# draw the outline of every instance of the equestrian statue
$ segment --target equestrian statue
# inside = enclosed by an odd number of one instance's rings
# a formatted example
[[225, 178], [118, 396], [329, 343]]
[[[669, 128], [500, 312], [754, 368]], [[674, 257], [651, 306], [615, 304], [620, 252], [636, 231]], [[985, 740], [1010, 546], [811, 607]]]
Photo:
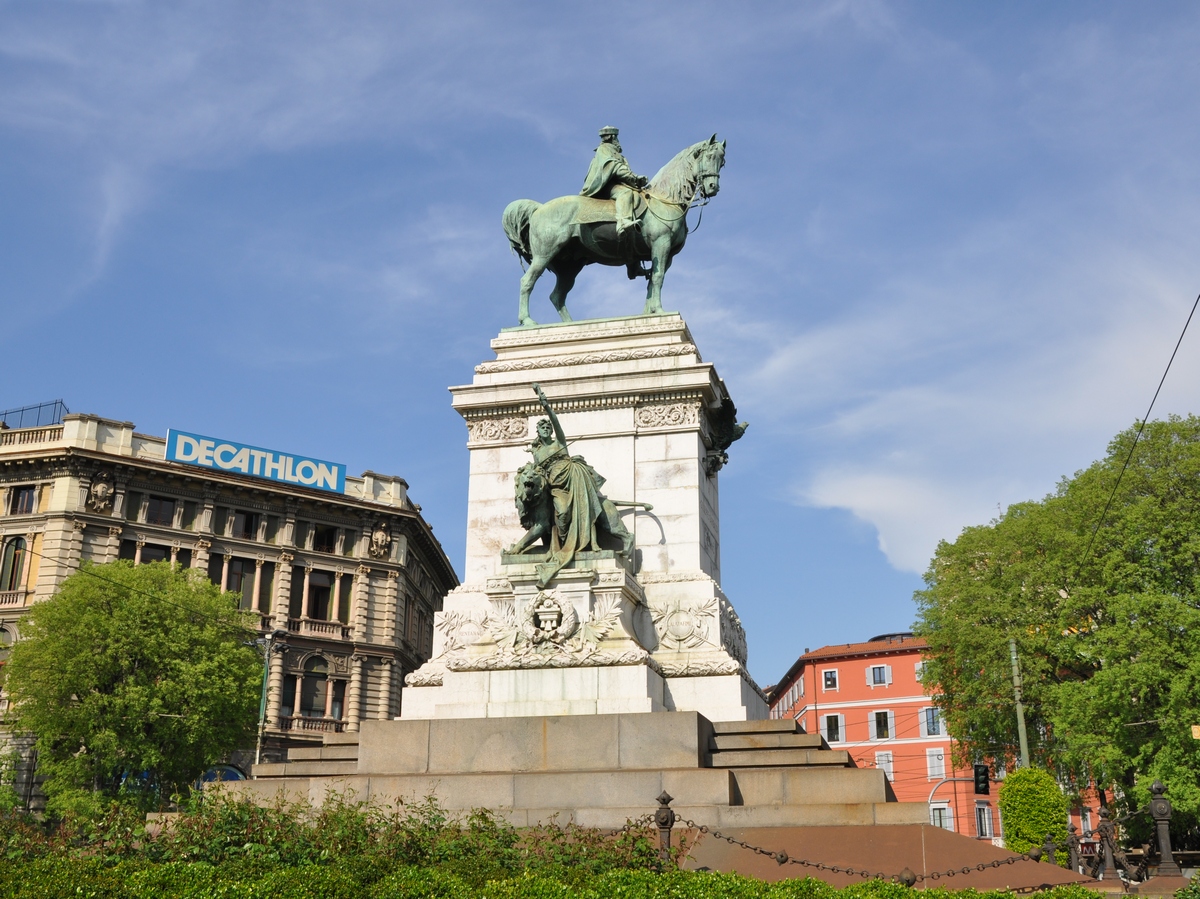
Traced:
[[626, 267], [629, 278], [646, 277], [648, 282], [644, 314], [662, 314], [661, 291], [664, 275], [688, 237], [687, 212], [699, 200], [702, 204], [719, 192], [720, 171], [725, 162], [726, 141], [717, 142], [716, 135], [682, 150], [651, 179], [635, 174], [623, 156], [616, 127], [605, 127], [580, 195], [560, 197], [543, 204], [527, 199], [512, 201], [503, 213], [503, 226], [513, 251], [529, 265], [520, 284], [519, 322], [523, 326], [537, 325], [528, 312], [531, 291], [545, 269], [555, 274], [556, 284], [549, 298], [563, 321], [572, 321], [565, 300], [583, 266], [593, 263]]

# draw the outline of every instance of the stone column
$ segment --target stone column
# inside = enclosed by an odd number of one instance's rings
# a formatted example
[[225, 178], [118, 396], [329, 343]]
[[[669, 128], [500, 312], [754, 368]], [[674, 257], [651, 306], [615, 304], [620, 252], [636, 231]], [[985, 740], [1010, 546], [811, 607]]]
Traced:
[[386, 643], [393, 646], [396, 642], [396, 630], [398, 579], [398, 572], [390, 569], [387, 573], [385, 592], [385, 606], [383, 611], [384, 629], [383, 638]]
[[332, 705], [334, 693], [334, 680], [331, 676], [327, 675], [326, 680], [326, 688], [325, 705], [323, 717], [328, 720], [332, 718]]
[[331, 619], [338, 621], [342, 621], [343, 604], [341, 587], [343, 575], [343, 569], [339, 566], [336, 571], [334, 580], [332, 610]]
[[288, 627], [289, 615], [289, 603], [291, 588], [293, 554], [283, 552], [276, 563], [275, 592], [272, 608], [273, 619], [278, 627]]
[[381, 660], [380, 694], [376, 718], [380, 720], [388, 720], [391, 716], [391, 700], [394, 659], [386, 658]]
[[272, 645], [272, 653], [269, 663], [269, 682], [266, 719], [269, 725], [277, 728], [281, 726], [280, 717], [284, 675], [284, 654], [287, 648]]
[[363, 672], [364, 660], [362, 656], [356, 654], [351, 657], [351, 677], [347, 699], [346, 724], [346, 732], [357, 732], [359, 728], [363, 683]]
[[123, 530], [120, 526], [112, 526], [108, 528], [108, 539], [106, 547], [104, 562], [110, 562], [116, 559], [119, 553], [119, 548], [120, 536]]
[[228, 581], [230, 564], [232, 557], [232, 553], [226, 551], [223, 556], [223, 562], [220, 587], [221, 592], [225, 592], [228, 588]]
[[304, 569], [304, 573], [301, 614], [301, 618], [311, 618], [310, 599], [310, 590], [311, 574], [313, 567], [310, 563], [306, 563]]
[[295, 683], [294, 692], [294, 702], [292, 712], [292, 718], [300, 717], [301, 713], [301, 707], [303, 683], [303, 673], [298, 673], [293, 675]]
[[137, 566], [141, 564], [141, 559], [142, 549], [145, 543], [145, 539], [144, 535], [137, 535], [136, 540], [136, 545], [134, 561], [134, 565]]
[[262, 570], [264, 562], [263, 558], [259, 557], [256, 560], [252, 607], [256, 613], [261, 613], [261, 598]]
[[211, 541], [201, 538], [197, 540], [193, 554], [192, 563], [192, 567], [202, 571], [207, 572], [209, 557], [209, 551], [211, 547]]
[[172, 541], [170, 552], [170, 562], [173, 567], [177, 562], [177, 557], [180, 546], [179, 541]]
[[366, 566], [359, 566], [355, 572], [354, 595], [354, 614], [353, 637], [354, 641], [365, 641], [367, 624], [369, 580], [371, 569]]

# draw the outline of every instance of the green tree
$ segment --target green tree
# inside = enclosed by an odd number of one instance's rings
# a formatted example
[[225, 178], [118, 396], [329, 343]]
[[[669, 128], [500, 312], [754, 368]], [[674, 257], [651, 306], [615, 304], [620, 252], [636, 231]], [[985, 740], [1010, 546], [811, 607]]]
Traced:
[[1023, 768], [1009, 773], [1000, 786], [998, 801], [1003, 823], [1005, 847], [1014, 852], [1024, 853], [1034, 846], [1041, 846], [1048, 834], [1058, 847], [1066, 844], [1069, 800], [1051, 774], [1044, 770], [1035, 768]]
[[1031, 751], [1035, 765], [1055, 769], [1063, 781], [1118, 786], [1130, 805], [1143, 806], [1154, 778], [1162, 778], [1177, 809], [1194, 820], [1200, 809], [1200, 742], [1191, 738], [1190, 725], [1200, 723], [1200, 420], [1191, 417], [1148, 423], [1108, 510], [1104, 510], [1133, 444], [1136, 428], [1117, 434], [1105, 458], [1060, 483], [1056, 491], [1041, 501], [1016, 504], [988, 525], [966, 528], [955, 542], [941, 542], [925, 578], [927, 589], [917, 592], [919, 615], [916, 628], [931, 644], [924, 678], [944, 710], [949, 732], [960, 740], [960, 762], [978, 757], [1014, 759], [1017, 743], [1008, 640], [1016, 639], [1024, 678]]
[[21, 624], [21, 635], [4, 670], [5, 686], [13, 700], [14, 730], [36, 735], [40, 771], [46, 775], [51, 808], [60, 811], [87, 803], [87, 799], [135, 793], [149, 803], [185, 789], [211, 764], [251, 739], [257, 716], [261, 678], [261, 657], [252, 642], [254, 634], [233, 602], [195, 570], [182, 570], [166, 562], [137, 566], [123, 561], [85, 567], [66, 579], [56, 596], [35, 605]]

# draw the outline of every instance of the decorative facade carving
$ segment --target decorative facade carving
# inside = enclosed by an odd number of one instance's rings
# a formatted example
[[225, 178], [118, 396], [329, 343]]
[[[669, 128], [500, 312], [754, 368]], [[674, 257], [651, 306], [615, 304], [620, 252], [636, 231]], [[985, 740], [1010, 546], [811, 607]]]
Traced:
[[710, 625], [715, 621], [718, 610], [718, 601], [715, 596], [699, 604], [676, 600], [660, 605], [650, 605], [650, 612], [661, 648], [673, 651], [685, 651], [694, 650], [702, 646], [713, 646]]
[[469, 440], [473, 442], [494, 442], [524, 439], [528, 434], [528, 419], [523, 417], [481, 419], [467, 422], [469, 434]]
[[431, 687], [443, 685], [445, 669], [432, 663], [427, 663], [420, 668], [408, 674], [404, 680], [405, 685], [411, 687]]
[[393, 540], [390, 526], [385, 520], [378, 520], [371, 531], [368, 549], [369, 554], [373, 559], [383, 560], [389, 557]]
[[744, 628], [731, 603], [726, 599], [722, 597], [720, 603], [721, 642], [728, 652], [744, 666], [747, 662], [748, 657], [746, 636]]
[[115, 489], [112, 477], [109, 472], [102, 470], [93, 477], [88, 493], [86, 504], [89, 509], [98, 514], [107, 514], [112, 511], [115, 494]]
[[692, 425], [697, 425], [699, 421], [699, 403], [679, 403], [644, 406], [637, 409], [636, 414], [636, 422], [639, 428], [659, 428]]
[[476, 373], [483, 374], [533, 370], [537, 369], [618, 362], [698, 354], [695, 345], [689, 343], [672, 346], [647, 349], [619, 350], [602, 353], [581, 354], [555, 357], [543, 357], [505, 361], [484, 362], [475, 367]]
[[535, 645], [547, 641], [562, 644], [575, 633], [579, 625], [578, 617], [572, 605], [568, 602], [565, 606], [557, 598], [553, 592], [541, 592], [526, 608], [524, 633], [529, 641]]
[[602, 653], [598, 646], [618, 624], [621, 614], [621, 599], [615, 596], [598, 602], [586, 620], [581, 621], [569, 603], [560, 602], [553, 593], [543, 592], [529, 602], [523, 614], [519, 614], [513, 601], [495, 601], [491, 610], [484, 612], [448, 612], [438, 618], [435, 625], [443, 634], [444, 650], [438, 661], [451, 671], [488, 670], [519, 668], [572, 667], [586, 665], [629, 664], [649, 658], [643, 649]]
[[[489, 578], [486, 582], [484, 590], [488, 593], [510, 593], [514, 590], [511, 582], [506, 578]], [[464, 592], [475, 592], [472, 590], [464, 590]], [[463, 590], [463, 588], [456, 588], [455, 592], [458, 590]]]

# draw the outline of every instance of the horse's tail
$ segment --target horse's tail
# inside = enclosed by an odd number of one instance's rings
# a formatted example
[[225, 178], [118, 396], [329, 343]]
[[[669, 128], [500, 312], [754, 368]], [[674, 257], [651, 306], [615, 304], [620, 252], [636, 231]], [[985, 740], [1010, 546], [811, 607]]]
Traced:
[[529, 223], [531, 215], [543, 205], [533, 200], [522, 199], [511, 202], [505, 209], [503, 215], [503, 228], [514, 252], [527, 262], [533, 260], [529, 240]]

